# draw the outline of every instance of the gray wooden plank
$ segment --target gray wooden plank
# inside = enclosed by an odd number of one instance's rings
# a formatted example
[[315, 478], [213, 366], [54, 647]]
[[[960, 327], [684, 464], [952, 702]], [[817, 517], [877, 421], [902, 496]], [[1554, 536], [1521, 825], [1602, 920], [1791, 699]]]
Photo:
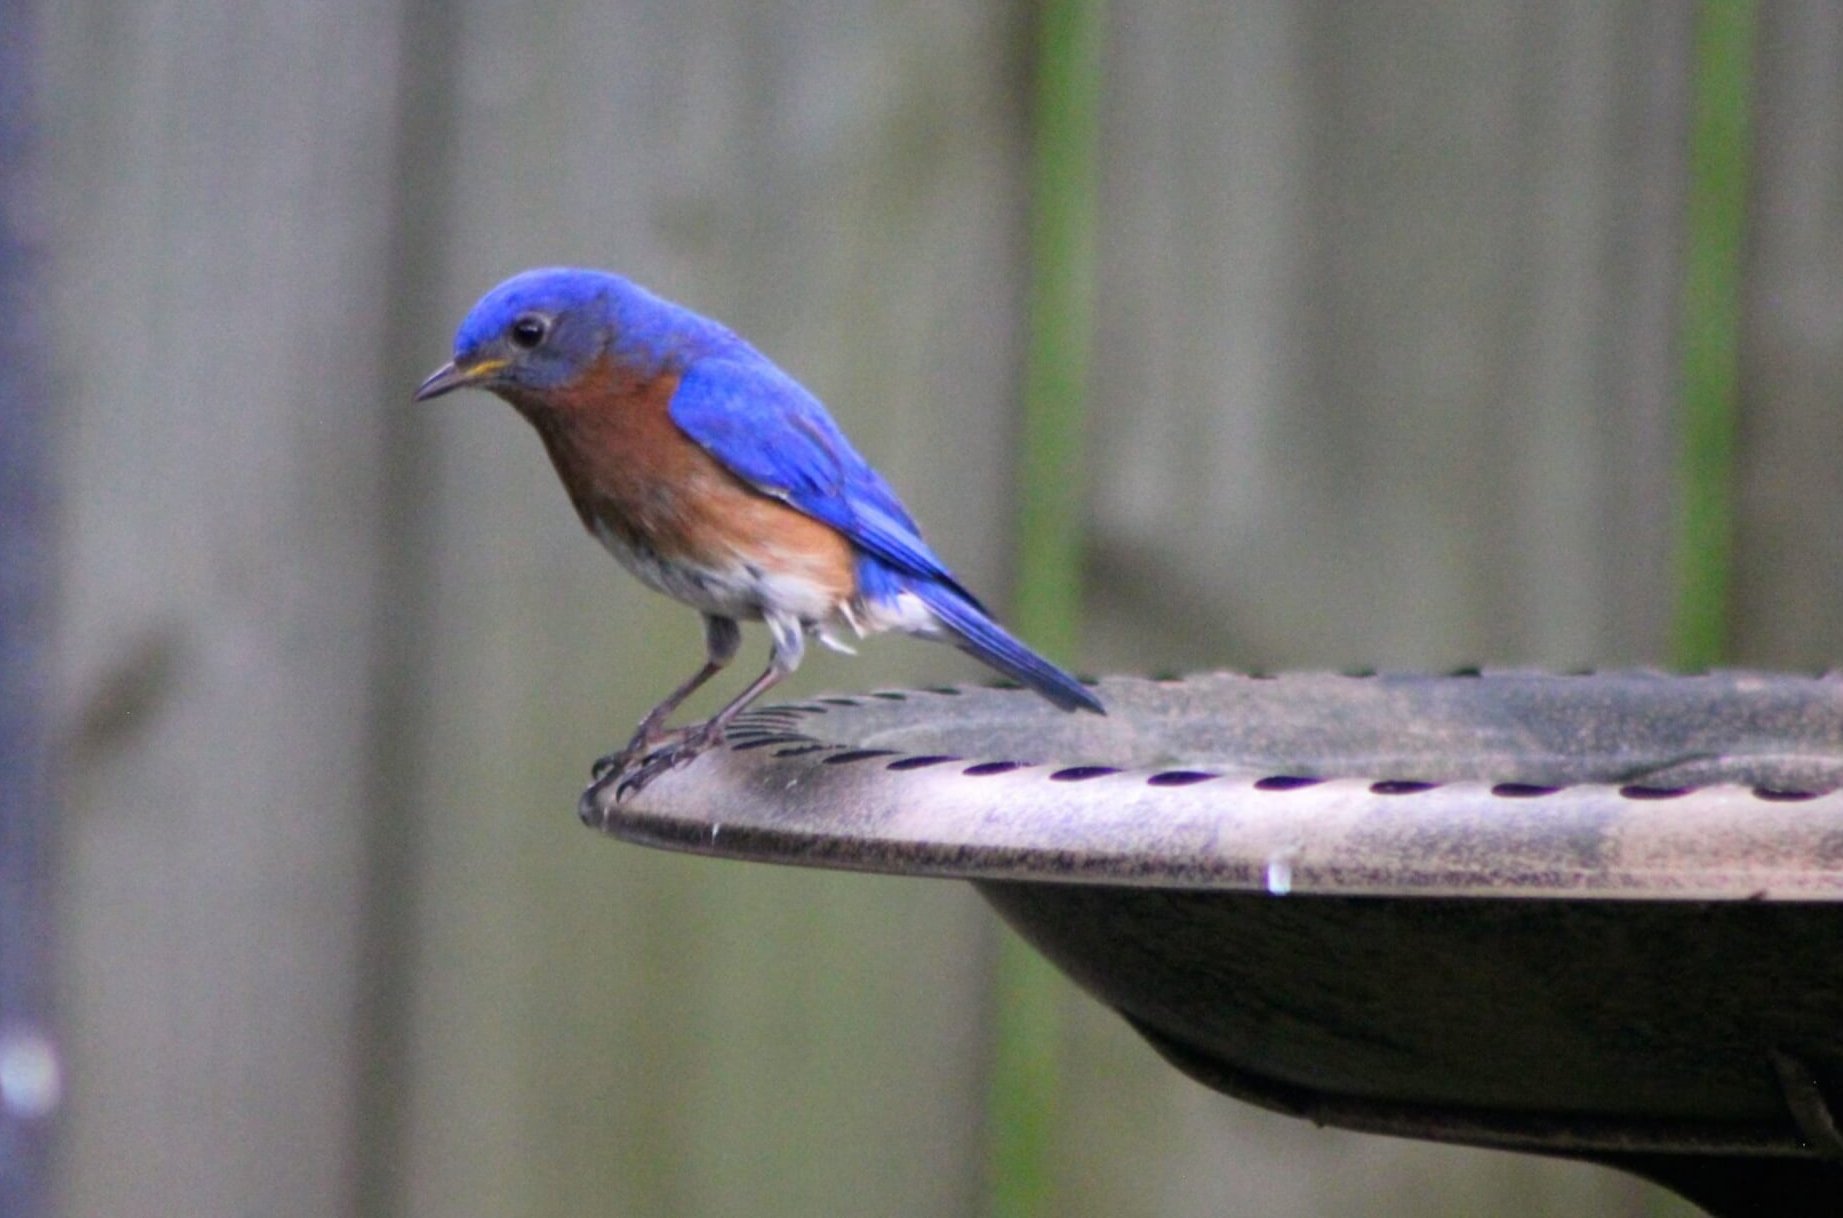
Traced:
[[1843, 451], [1843, 286], [1843, 190], [1838, 189], [1843, 150], [1835, 125], [1843, 100], [1834, 64], [1843, 47], [1843, 17], [1833, 5], [1789, 2], [1760, 8], [1754, 156], [1756, 171], [1749, 207], [1741, 369], [1735, 596], [1737, 657], [1745, 662], [1799, 668], [1832, 668], [1843, 654], [1843, 618], [1837, 590], [1843, 586], [1843, 549], [1837, 545], [1838, 519], [1843, 517], [1843, 484], [1836, 475], [1837, 454]]
[[364, 1056], [352, 1033], [378, 564], [374, 510], [379, 500], [380, 365], [391, 174], [396, 18], [391, 7], [324, 9], [264, 3], [223, 7], [47, 6], [48, 208], [60, 279], [53, 297], [65, 505], [59, 618], [71, 746], [62, 879], [72, 1089], [63, 1155], [62, 1208], [75, 1215], [351, 1213], [355, 1083]]
[[37, 304], [46, 291], [46, 255], [34, 217], [41, 141], [37, 13], [26, 4], [0, 4], [0, 21], [9, 31], [0, 45], [0, 303], [10, 321], [0, 336], [0, 727], [0, 1212], [12, 1218], [42, 1218], [52, 1213], [52, 1143], [63, 1098], [64, 1049], [54, 1007], [56, 831], [61, 821], [54, 778], [52, 685], [54, 538], [58, 528], [49, 375], [49, 321]]
[[1096, 466], [1097, 589], [1158, 589], [1119, 610], [1147, 622], [1175, 612], [1183, 655], [1140, 656], [1140, 664], [1232, 658], [1261, 665], [1451, 665], [1489, 660], [1574, 664], [1661, 657], [1669, 575], [1668, 402], [1674, 318], [1673, 240], [1687, 12], [1644, 6], [1245, 6], [1145, 8], [1123, 23], [1109, 170]]

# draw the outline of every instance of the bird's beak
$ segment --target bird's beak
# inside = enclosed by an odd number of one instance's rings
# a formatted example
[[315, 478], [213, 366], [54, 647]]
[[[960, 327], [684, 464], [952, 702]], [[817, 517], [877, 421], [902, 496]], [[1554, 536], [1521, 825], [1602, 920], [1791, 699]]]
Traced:
[[486, 381], [505, 366], [508, 361], [501, 359], [488, 359], [466, 365], [451, 361], [438, 368], [419, 385], [414, 394], [414, 400], [420, 402], [430, 400], [458, 389], [478, 385]]

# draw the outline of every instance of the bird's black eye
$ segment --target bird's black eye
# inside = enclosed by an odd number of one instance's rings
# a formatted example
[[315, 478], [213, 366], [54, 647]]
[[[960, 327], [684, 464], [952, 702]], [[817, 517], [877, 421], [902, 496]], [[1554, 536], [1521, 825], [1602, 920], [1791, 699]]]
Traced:
[[526, 314], [515, 319], [509, 328], [509, 337], [514, 346], [527, 350], [537, 347], [546, 337], [549, 325], [546, 319], [534, 314]]

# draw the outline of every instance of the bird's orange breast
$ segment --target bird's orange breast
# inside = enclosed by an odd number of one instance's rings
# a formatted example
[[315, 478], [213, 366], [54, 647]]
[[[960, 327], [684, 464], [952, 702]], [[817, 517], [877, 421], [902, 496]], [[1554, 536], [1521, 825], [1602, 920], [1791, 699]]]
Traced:
[[838, 603], [855, 595], [855, 555], [849, 542], [834, 529], [745, 484], [682, 431], [669, 415], [669, 405], [680, 379], [676, 370], [638, 378], [604, 358], [570, 385], [535, 399], [513, 398], [513, 403], [536, 428], [580, 518], [590, 531], [667, 561], [712, 566], [743, 562], [817, 583]]

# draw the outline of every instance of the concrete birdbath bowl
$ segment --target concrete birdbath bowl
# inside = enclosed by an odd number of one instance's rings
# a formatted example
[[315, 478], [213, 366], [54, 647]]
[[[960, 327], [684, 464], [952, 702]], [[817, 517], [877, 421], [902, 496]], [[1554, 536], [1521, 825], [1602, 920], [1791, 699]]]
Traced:
[[1064, 715], [1021, 690], [892, 691], [761, 709], [739, 719], [725, 748], [619, 802], [600, 784], [583, 795], [583, 819], [627, 841], [729, 858], [970, 880], [1009, 923], [1080, 985], [1122, 1015], [1172, 1064], [1210, 1087], [1270, 1108], [1347, 1128], [1594, 1160], [1634, 1171], [1681, 1192], [1715, 1215], [1843, 1213], [1843, 678], [1729, 672], [1682, 678], [1641, 672], [1575, 676], [1493, 672], [1439, 677], [1310, 675], [1101, 681], [1110, 716]]

